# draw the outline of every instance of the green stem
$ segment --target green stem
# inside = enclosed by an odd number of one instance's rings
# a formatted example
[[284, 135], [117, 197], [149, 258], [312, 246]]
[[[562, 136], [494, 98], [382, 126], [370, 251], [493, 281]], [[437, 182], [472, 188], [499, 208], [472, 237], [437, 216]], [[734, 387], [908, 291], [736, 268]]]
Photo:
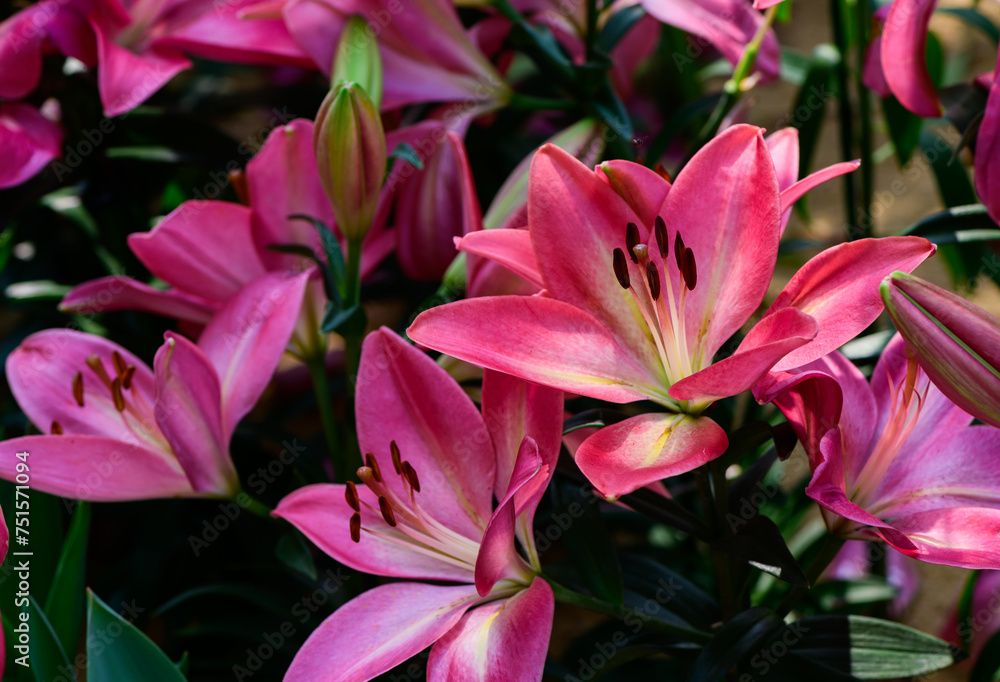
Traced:
[[353, 469], [347, 460], [348, 454], [347, 449], [341, 446], [337, 423], [334, 417], [326, 371], [324, 354], [319, 354], [310, 357], [306, 363], [310, 373], [323, 428], [326, 445], [334, 468], [335, 479], [342, 482], [347, 480], [349, 471]]
[[858, 209], [857, 222], [857, 238], [870, 237], [872, 232], [871, 213], [873, 201], [874, 172], [873, 159], [873, 135], [870, 91], [863, 83], [863, 69], [871, 24], [871, 8], [868, 0], [857, 0], [854, 10], [857, 34], [855, 76], [860, 114], [861, 204]]
[[807, 569], [806, 573], [807, 585], [797, 585], [788, 592], [776, 610], [777, 615], [783, 618], [788, 614], [815, 583], [826, 569], [843, 546], [845, 539], [828, 532], [818, 553]]
[[597, 0], [587, 0], [587, 10], [586, 49], [585, 53], [587, 62], [592, 62], [596, 56], [595, 49], [597, 38], [597, 23], [598, 17]]
[[[593, 597], [576, 592], [549, 579], [556, 601], [612, 616], [619, 619], [624, 619], [628, 614], [624, 607], [614, 605]], [[687, 628], [656, 620], [645, 621], [646, 626], [650, 628], [688, 642], [705, 643], [711, 640], [711, 634], [698, 630]]]
[[[346, 269], [345, 307], [351, 307], [360, 303], [360, 269], [362, 250], [362, 239], [348, 241]], [[352, 390], [358, 373], [360, 361], [361, 344], [365, 331], [351, 328], [345, 334], [345, 369], [349, 386]]]
[[238, 505], [255, 515], [265, 519], [273, 520], [270, 508], [264, 504], [243, 491], [241, 491], [234, 499]]
[[[844, 28], [841, 0], [830, 0], [831, 18], [835, 42], [840, 58], [836, 68], [839, 92], [838, 103], [838, 113], [840, 121], [840, 133], [841, 155], [844, 161], [853, 158], [853, 114], [850, 97], [850, 84], [846, 60], [849, 46]], [[854, 225], [855, 219], [856, 196], [853, 173], [846, 173], [844, 179], [845, 203], [849, 237], [853, 239], [859, 232]]]
[[508, 103], [509, 108], [513, 109], [533, 111], [546, 111], [551, 110], [568, 111], [573, 110], [578, 108], [578, 104], [571, 100], [538, 97], [516, 93], [511, 94], [510, 100]]

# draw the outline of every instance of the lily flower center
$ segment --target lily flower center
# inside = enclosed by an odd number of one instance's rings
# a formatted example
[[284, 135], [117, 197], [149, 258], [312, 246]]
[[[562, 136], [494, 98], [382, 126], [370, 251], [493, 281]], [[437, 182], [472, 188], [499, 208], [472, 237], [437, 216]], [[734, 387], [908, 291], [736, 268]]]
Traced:
[[[480, 547], [479, 543], [443, 525], [422, 507], [419, 499], [420, 485], [418, 474], [410, 462], [403, 459], [395, 441], [390, 441], [390, 455], [394, 474], [401, 479], [403, 494], [399, 495], [398, 487], [388, 485], [377, 457], [371, 453], [365, 454], [365, 465], [356, 471], [363, 484], [377, 497], [374, 505], [358, 495], [356, 485], [350, 481], [346, 484], [345, 496], [347, 502], [354, 512], [349, 522], [352, 541], [359, 543], [363, 532], [394, 544], [404, 546], [409, 550], [467, 570], [474, 574], [476, 561]], [[390, 528], [379, 527], [375, 528], [363, 526], [361, 510], [362, 506], [381, 517]]]
[[666, 226], [662, 217], [656, 216], [653, 231], [660, 260], [650, 259], [649, 245], [641, 243], [638, 226], [630, 221], [626, 226], [625, 249], [615, 248], [612, 255], [612, 264], [619, 285], [630, 293], [637, 309], [646, 323], [664, 368], [668, 383], [672, 384], [696, 372], [693, 349], [689, 349], [685, 325], [685, 306], [688, 292], [694, 290], [697, 284], [697, 266], [693, 251], [685, 245], [680, 232], [674, 234], [673, 255], [676, 266], [676, 275], [672, 278], [668, 264], [671, 252]]

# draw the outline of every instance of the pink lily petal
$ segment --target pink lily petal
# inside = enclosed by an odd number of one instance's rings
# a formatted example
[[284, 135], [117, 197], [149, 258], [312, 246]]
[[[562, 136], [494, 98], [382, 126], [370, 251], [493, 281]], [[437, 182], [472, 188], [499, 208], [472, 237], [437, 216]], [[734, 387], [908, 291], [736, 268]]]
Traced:
[[541, 682], [554, 614], [554, 598], [550, 585], [543, 579], [537, 576], [528, 588], [507, 599], [496, 601], [471, 610], [432, 647], [428, 663], [428, 681], [433, 682], [460, 680], [467, 682], [505, 682], [511, 680], [527, 682]]
[[281, 500], [272, 515], [289, 521], [325, 553], [348, 566], [366, 573], [391, 577], [472, 583], [473, 577], [472, 567], [461, 567], [435, 558], [433, 552], [419, 553], [413, 550], [412, 545], [401, 542], [406, 536], [388, 525], [377, 511], [378, 503], [375, 495], [365, 486], [356, 487], [361, 503], [361, 526], [378, 534], [362, 531], [360, 542], [355, 543], [350, 536], [350, 520], [354, 510], [346, 503], [344, 485], [314, 484], [300, 488]]
[[813, 318], [795, 309], [784, 309], [763, 319], [751, 329], [735, 353], [673, 384], [668, 392], [672, 398], [685, 401], [710, 402], [746, 391], [764, 377], [774, 364], [793, 350], [811, 341], [816, 335], [818, 328]]
[[153, 46], [141, 54], [137, 54], [117, 44], [107, 28], [99, 21], [91, 18], [91, 24], [97, 43], [99, 67], [98, 74], [98, 86], [106, 117], [115, 117], [129, 111], [145, 101], [181, 71], [190, 68], [191, 62], [180, 52], [171, 48]]
[[[94, 335], [63, 329], [49, 329], [30, 335], [6, 359], [7, 381], [16, 400], [29, 419], [41, 430], [49, 430], [53, 421], [58, 421], [66, 434], [101, 436], [120, 439], [126, 430], [121, 413], [115, 408], [111, 392], [87, 364], [88, 357], [98, 356], [109, 375], [115, 376], [111, 354], [118, 352], [126, 364], [136, 366], [132, 381], [131, 394], [150, 406], [154, 403], [156, 389], [153, 373], [145, 363], [125, 349], [110, 341]], [[80, 406], [75, 399], [73, 389], [74, 376], [81, 373], [84, 407]], [[152, 444], [145, 444], [153, 450]]]
[[413, 583], [395, 583], [377, 587], [362, 594], [338, 609], [313, 632], [297, 654], [284, 678], [288, 682], [354, 682], [371, 679], [415, 655], [439, 639], [452, 628], [479, 597], [472, 585], [446, 587]]
[[175, 453], [195, 491], [226, 495], [235, 493], [240, 485], [228, 451], [228, 434], [224, 430], [219, 378], [203, 351], [183, 336], [168, 331], [165, 335], [166, 342], [157, 353], [154, 363], [157, 382], [157, 423]]
[[519, 229], [492, 229], [471, 232], [460, 238], [455, 238], [455, 245], [458, 250], [491, 259], [540, 288], [545, 287], [532, 246], [531, 236], [527, 230]]
[[896, 0], [888, 14], [882, 35], [881, 54], [885, 79], [889, 88], [905, 108], [922, 117], [935, 118], [941, 115], [942, 107], [926, 65], [926, 50], [928, 26], [937, 0]]
[[313, 122], [306, 119], [297, 119], [272, 131], [259, 152], [247, 165], [247, 182], [253, 214], [253, 235], [263, 262], [270, 268], [296, 267], [301, 259], [297, 256], [268, 251], [268, 246], [280, 244], [298, 244], [307, 246], [320, 255], [323, 251], [318, 232], [314, 226], [303, 220], [290, 220], [288, 216], [294, 214], [309, 215], [335, 230], [333, 209], [321, 183], [313, 145]]
[[639, 19], [626, 33], [610, 53], [614, 63], [609, 74], [614, 89], [624, 101], [630, 101], [635, 91], [635, 75], [644, 62], [653, 54], [659, 44], [662, 32], [658, 21], [649, 15]]
[[5, 159], [0, 169], [0, 188], [11, 187], [25, 182], [36, 175], [50, 162], [60, 156], [63, 133], [58, 124], [48, 119], [38, 110], [30, 105], [17, 102], [0, 103], [0, 158]]
[[157, 498], [190, 497], [198, 496], [178, 462], [159, 452], [114, 438], [90, 435], [43, 435], [17, 438], [0, 442], [0, 477], [13, 482], [16, 478], [17, 452], [28, 452], [32, 489], [67, 498], [98, 502], [110, 502]]
[[245, 284], [264, 274], [265, 270], [254, 248], [251, 233], [251, 210], [241, 205], [220, 201], [186, 201], [168, 215], [150, 232], [130, 234], [128, 239], [129, 247], [152, 273], [178, 289], [216, 301], [225, 301], [237, 293]]
[[[709, 358], [743, 325], [763, 300], [776, 263], [780, 226], [780, 205], [777, 179], [771, 157], [759, 129], [748, 125], [737, 125], [729, 128], [696, 153], [675, 180], [660, 213], [666, 223], [669, 238], [680, 232], [687, 247], [692, 249], [697, 266], [697, 287], [688, 293], [685, 313], [688, 348], [701, 348], [704, 357]], [[672, 257], [669, 277], [679, 280]]]
[[780, 195], [783, 214], [781, 231], [783, 235], [791, 210], [795, 203], [811, 190], [831, 179], [856, 170], [860, 167], [860, 161], [854, 161], [837, 163], [815, 172], [783, 189]]
[[887, 237], [878, 239], [864, 239], [840, 244], [825, 250], [806, 263], [792, 278], [768, 309], [765, 317], [787, 307], [794, 307], [816, 319], [819, 330], [814, 340], [792, 352], [776, 364], [774, 371], [780, 371], [802, 365], [825, 355], [857, 335], [876, 319], [884, 308], [878, 292], [878, 283], [893, 270], [911, 271], [937, 249], [923, 237]]
[[58, 12], [57, 2], [43, 0], [16, 13], [0, 23], [0, 61], [5, 67], [0, 74], [0, 98], [14, 100], [23, 98], [36, 88], [41, 77], [43, 48], [47, 37], [46, 25], [49, 19]]
[[[499, 296], [465, 300], [428, 310], [418, 315], [406, 334], [416, 342], [460, 359], [537, 383], [618, 403], [628, 402], [656, 395], [662, 397], [662, 382], [635, 363], [613, 334], [591, 315], [568, 303], [539, 296]], [[649, 394], [643, 392], [635, 386], [648, 387]]]
[[1000, 155], [1000, 82], [994, 78], [989, 87], [989, 94], [984, 114], [978, 131], [975, 152], [975, 180], [976, 190], [981, 200], [987, 207], [989, 214], [996, 222], [1000, 222], [1000, 164], [997, 159]]
[[758, 10], [763, 10], [773, 6], [781, 3], [784, 0], [754, 0], [753, 7]]
[[[563, 412], [563, 393], [557, 390], [529, 383], [503, 373], [486, 370], [483, 377], [482, 402], [482, 414], [493, 441], [497, 457], [496, 479], [494, 485], [494, 494], [499, 501], [505, 498], [514, 471], [523, 439], [526, 435], [536, 441], [542, 462], [553, 472], [558, 459], [562, 436]], [[528, 497], [520, 496], [515, 505], [516, 515], [528, 509], [532, 514], [546, 485], [542, 485], [536, 494]]]
[[973, 569], [1000, 569], [1000, 547], [996, 540], [1000, 533], [1000, 509], [977, 507], [955, 507], [944, 509], [930, 510], [894, 519], [892, 525], [915, 545], [915, 549], [896, 548], [910, 556], [927, 562]]
[[[883, 98], [889, 97], [892, 93], [886, 80], [882, 64], [882, 35], [880, 34], [872, 39], [867, 48], [863, 69], [862, 80], [863, 85], [876, 93]], [[883, 7], [889, 8], [889, 5]]]
[[138, 310], [205, 325], [215, 314], [218, 303], [198, 298], [177, 290], [165, 290], [157, 289], [127, 277], [110, 276], [89, 281], [75, 287], [60, 301], [59, 310], [65, 312], [103, 312], [123, 310]]
[[765, 141], [775, 166], [779, 189], [782, 193], [798, 181], [799, 169], [799, 140], [798, 129], [791, 127], [785, 127], [765, 137]]
[[582, 443], [576, 453], [575, 460], [581, 471], [605, 498], [613, 499], [661, 479], [690, 471], [722, 454], [728, 446], [728, 440], [724, 431], [709, 418], [670, 413], [650, 413], [631, 418], [600, 430]]
[[667, 180], [654, 171], [638, 164], [620, 160], [605, 161], [597, 167], [597, 175], [605, 180], [614, 191], [624, 200], [640, 219], [642, 225], [649, 226], [653, 224], [658, 210], [663, 204], [671, 186]]
[[527, 435], [520, 444], [508, 491], [494, 512], [483, 535], [475, 567], [475, 583], [480, 596], [486, 596], [498, 581], [505, 578], [517, 579], [529, 570], [518, 553], [515, 542], [515, 499], [525, 487], [529, 488], [522, 496], [535, 496], [541, 482], [543, 492], [553, 472], [540, 456], [538, 444]]
[[284, 272], [269, 273], [252, 281], [222, 307], [200, 336], [199, 345], [219, 378], [223, 413], [224, 443], [228, 441], [238, 421], [250, 411], [266, 387], [278, 366], [298, 321], [306, 286], [314, 269], [294, 275]]
[[[479, 412], [459, 385], [431, 359], [385, 327], [366, 336], [356, 388], [356, 413], [361, 451], [374, 453], [387, 463], [391, 440], [397, 442], [403, 460], [410, 461], [421, 481], [420, 504], [435, 511], [435, 518], [453, 530], [478, 541], [492, 513], [492, 490], [496, 467], [495, 455], [490, 435]], [[404, 500], [408, 495], [401, 477], [386, 473], [385, 482]]]
[[530, 171], [528, 210], [531, 239], [545, 287], [556, 298], [589, 312], [609, 328], [615, 330], [619, 343], [626, 347], [642, 366], [653, 368], [661, 364], [648, 340], [646, 325], [617, 281], [612, 265], [613, 249], [625, 247], [626, 224], [631, 221], [638, 224], [641, 242], [651, 233], [652, 225], [645, 224], [607, 182], [567, 152], [551, 144], [546, 144], [535, 154]]

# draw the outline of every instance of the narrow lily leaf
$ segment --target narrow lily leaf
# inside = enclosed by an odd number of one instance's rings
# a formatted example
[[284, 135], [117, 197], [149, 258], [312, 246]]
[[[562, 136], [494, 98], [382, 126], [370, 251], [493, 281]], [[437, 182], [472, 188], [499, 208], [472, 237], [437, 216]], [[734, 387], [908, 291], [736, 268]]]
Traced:
[[647, 14], [641, 4], [636, 4], [622, 9], [614, 13], [605, 24], [598, 37], [596, 43], [597, 47], [609, 53], [635, 24], [639, 20]]
[[[975, 589], [981, 574], [980, 570], [975, 570], [970, 573], [960, 597], [957, 609], [957, 623], [968, 623], [972, 622], [970, 618]], [[969, 648], [973, 631], [968, 628], [958, 628], [959, 635], [962, 639], [961, 643], [966, 650]]]
[[405, 142], [399, 142], [387, 158], [387, 173], [390, 171], [396, 160], [401, 160], [406, 162], [413, 166], [418, 170], [422, 170], [424, 166], [423, 162], [412, 146]]
[[712, 547], [747, 561], [750, 565], [793, 585], [809, 585], [804, 572], [787, 546], [778, 527], [769, 517], [756, 515], [737, 527], [733, 535], [726, 536], [713, 542]]
[[981, 651], [969, 678], [969, 682], [993, 682], [1000, 678], [1000, 631], [998, 631], [986, 642]]
[[35, 281], [24, 281], [9, 285], [4, 292], [6, 298], [14, 300], [26, 301], [49, 300], [61, 300], [70, 291], [71, 287], [59, 284], [50, 280], [37, 280]]
[[0, 233], [0, 275], [2, 275], [13, 252], [13, 246], [14, 226], [9, 226]]
[[383, 75], [381, 59], [376, 39], [368, 33], [369, 28], [366, 20], [361, 15], [353, 15], [347, 21], [341, 34], [331, 69], [331, 83], [336, 84], [342, 81], [352, 81], [358, 83], [368, 95], [377, 109], [381, 108], [383, 84]]
[[258, 586], [235, 584], [218, 584], [198, 587], [186, 591], [172, 598], [155, 610], [152, 615], [157, 616], [195, 599], [228, 597], [245, 601], [274, 616], [282, 616], [286, 614], [287, 608], [282, 597], [272, 593], [264, 591]]
[[754, 607], [737, 615], [720, 629], [702, 651], [695, 663], [689, 682], [715, 682], [723, 678], [726, 672], [746, 655], [758, 648], [768, 638], [783, 627], [784, 623], [774, 612], [762, 607]]
[[30, 666], [37, 682], [50, 682], [62, 674], [61, 670], [70, 670], [75, 682], [76, 677], [72, 672], [72, 668], [53, 628], [45, 613], [33, 597], [29, 595], [28, 603], [23, 612], [28, 614], [28, 621], [31, 625], [31, 633], [28, 639]]
[[363, 327], [366, 318], [363, 307], [357, 303], [348, 308], [344, 309], [337, 306], [331, 301], [327, 306], [321, 325], [321, 332], [328, 333], [343, 330], [346, 325], [350, 324], [354, 328]]
[[90, 519], [90, 508], [88, 503], [80, 502], [76, 509], [65, 540], [50, 590], [45, 605], [45, 613], [50, 614], [50, 621], [60, 643], [65, 651], [75, 651], [83, 622], [85, 601], [85, 569]]
[[[184, 682], [185, 678], [171, 660], [143, 633], [112, 610], [92, 592], [88, 590], [87, 619], [87, 682], [119, 682], [123, 680], [142, 680], [146, 682]], [[110, 638], [104, 633], [119, 632], [118, 637]]]
[[716, 601], [684, 576], [648, 557], [637, 554], [623, 553], [620, 558], [624, 580], [630, 589], [656, 601], [661, 607], [675, 614], [691, 625], [707, 630], [722, 617], [720, 607]]
[[599, 428], [622, 421], [628, 417], [626, 414], [619, 411], [609, 409], [595, 408], [596, 409], [587, 410], [565, 420], [563, 427], [563, 435], [585, 428]]
[[824, 612], [832, 612], [845, 607], [853, 607], [866, 606], [890, 601], [898, 595], [898, 589], [881, 579], [872, 578], [861, 580], [836, 580], [824, 581], [811, 588], [809, 597], [817, 603]]
[[900, 167], [908, 163], [919, 142], [924, 119], [908, 110], [893, 96], [889, 96], [882, 101], [883, 110], [889, 134], [896, 152], [897, 161]]
[[324, 289], [327, 294], [328, 299], [339, 307], [342, 299], [342, 293], [346, 287], [346, 268], [342, 251], [339, 241], [328, 226], [321, 221], [305, 214], [291, 214], [287, 218], [307, 221], [312, 224], [319, 233], [326, 257], [326, 264], [311, 256], [320, 266], [324, 281]]
[[301, 533], [295, 531], [282, 537], [277, 544], [275, 551], [280, 561], [288, 567], [300, 573], [313, 580], [317, 578], [318, 573], [310, 551]]

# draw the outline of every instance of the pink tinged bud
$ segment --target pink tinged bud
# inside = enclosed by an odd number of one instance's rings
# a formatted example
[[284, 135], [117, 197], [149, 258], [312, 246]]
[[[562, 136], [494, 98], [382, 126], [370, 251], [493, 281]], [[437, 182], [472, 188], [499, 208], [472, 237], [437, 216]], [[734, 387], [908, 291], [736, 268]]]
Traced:
[[385, 136], [378, 110], [362, 87], [352, 82], [345, 82], [338, 85], [328, 94], [317, 115], [314, 140], [320, 176], [324, 189], [331, 201], [338, 227], [348, 242], [361, 242], [371, 225], [385, 173], [387, 158]]
[[959, 407], [986, 423], [1000, 427], [1000, 320], [958, 296], [911, 275], [896, 271], [884, 280], [881, 286], [881, 294], [888, 312], [920, 364], [937, 387]]

